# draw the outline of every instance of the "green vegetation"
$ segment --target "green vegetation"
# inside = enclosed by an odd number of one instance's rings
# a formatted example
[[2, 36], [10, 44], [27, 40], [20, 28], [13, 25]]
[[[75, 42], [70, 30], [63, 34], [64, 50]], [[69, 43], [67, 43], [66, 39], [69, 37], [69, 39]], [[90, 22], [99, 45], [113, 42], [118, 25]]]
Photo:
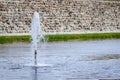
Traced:
[[75, 40], [92, 40], [105, 39], [116, 39], [120, 38], [120, 33], [93, 33], [89, 34], [64, 34], [50, 35], [46, 35], [46, 36], [50, 42], [53, 41], [62, 41]]
[[[120, 39], [120, 33], [92, 33], [90, 34], [50, 34], [52, 35], [48, 34], [50, 35], [45, 35], [46, 39], [47, 37], [49, 42], [58, 41], [62, 41], [77, 40], [91, 40], [106, 39]], [[0, 36], [0, 42], [1, 44], [5, 43], [20, 42], [30, 42], [30, 36]]]
[[6, 43], [19, 42], [30, 42], [30, 36], [0, 36], [0, 44]]

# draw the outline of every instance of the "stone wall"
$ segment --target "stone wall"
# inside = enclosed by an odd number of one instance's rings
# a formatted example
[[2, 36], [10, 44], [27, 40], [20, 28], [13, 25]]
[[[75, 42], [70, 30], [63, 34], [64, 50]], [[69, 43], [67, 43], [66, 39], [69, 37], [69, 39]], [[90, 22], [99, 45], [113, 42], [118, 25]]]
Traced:
[[29, 31], [31, 20], [33, 13], [36, 9], [38, 9], [40, 14], [40, 19], [43, 27], [42, 28], [45, 33], [53, 33], [58, 32], [56, 33], [63, 32], [81, 32], [94, 31], [98, 32], [105, 31], [120, 31], [120, 1], [111, 1], [93, 0], [0, 0], [0, 34], [3, 33], [29, 33]]

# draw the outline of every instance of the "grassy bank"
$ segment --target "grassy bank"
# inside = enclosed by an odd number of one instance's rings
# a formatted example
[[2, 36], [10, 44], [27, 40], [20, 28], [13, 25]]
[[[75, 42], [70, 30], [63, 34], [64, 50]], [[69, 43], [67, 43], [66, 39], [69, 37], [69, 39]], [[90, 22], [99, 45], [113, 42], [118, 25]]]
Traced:
[[19, 42], [30, 42], [30, 36], [0, 36], [0, 44], [6, 43]]
[[[91, 40], [106, 39], [120, 39], [120, 33], [93, 33], [89, 34], [58, 34], [54, 35], [56, 34], [51, 35], [53, 34], [49, 35], [45, 35], [45, 36], [48, 40], [49, 42], [58, 41], [62, 41], [77, 40]], [[30, 42], [30, 36], [0, 36], [0, 44], [6, 43], [19, 42]]]
[[75, 40], [92, 40], [105, 39], [119, 39], [120, 37], [120, 33], [94, 33], [90, 34], [64, 34], [50, 35], [46, 35], [47, 38], [48, 36], [49, 41], [62, 41]]

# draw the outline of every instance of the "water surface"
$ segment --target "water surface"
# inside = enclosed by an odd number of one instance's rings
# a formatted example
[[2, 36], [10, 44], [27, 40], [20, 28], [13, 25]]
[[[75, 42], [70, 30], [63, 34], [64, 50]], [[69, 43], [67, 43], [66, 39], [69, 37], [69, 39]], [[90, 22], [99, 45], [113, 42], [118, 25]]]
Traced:
[[32, 64], [33, 64], [34, 61], [33, 56], [35, 56], [31, 52], [30, 44], [28, 43], [21, 43], [5, 44], [1, 44], [0, 47], [0, 80], [92, 80], [96, 79], [95, 80], [107, 78], [116, 79], [120, 79], [120, 39], [116, 39], [118, 40], [108, 40], [88, 41], [81, 41], [61, 42], [52, 42], [42, 45], [42, 47], [39, 43], [38, 50], [38, 62], [39, 64], [43, 63], [47, 64], [51, 64], [53, 66], [39, 67], [27, 66], [25, 65]]

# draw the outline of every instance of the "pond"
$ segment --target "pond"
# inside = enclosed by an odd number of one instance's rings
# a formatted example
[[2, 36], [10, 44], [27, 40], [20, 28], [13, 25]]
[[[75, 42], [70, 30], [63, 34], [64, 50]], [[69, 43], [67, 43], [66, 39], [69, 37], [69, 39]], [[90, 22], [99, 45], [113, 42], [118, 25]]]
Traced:
[[32, 52], [31, 51], [31, 44], [29, 43], [20, 43], [4, 44], [0, 44], [0, 80], [89, 80], [108, 79], [120, 79], [120, 39], [111, 40], [106, 40], [86, 41], [79, 41], [59, 42], [49, 42], [38, 46], [38, 57], [37, 55], [38, 60], [38, 64], [49, 64], [52, 66], [40, 66], [42, 67], [26, 66], [34, 63], [34, 56]]

